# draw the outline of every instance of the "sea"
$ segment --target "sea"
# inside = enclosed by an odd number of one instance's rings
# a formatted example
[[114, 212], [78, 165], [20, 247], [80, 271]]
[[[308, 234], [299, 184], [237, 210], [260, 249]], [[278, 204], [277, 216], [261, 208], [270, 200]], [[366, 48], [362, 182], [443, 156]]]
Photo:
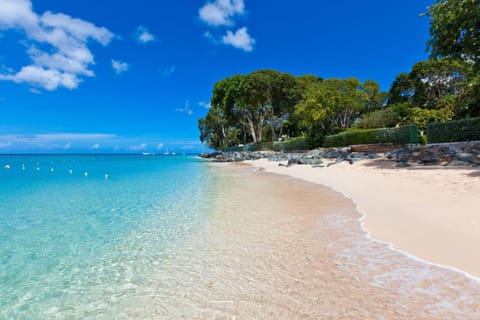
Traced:
[[351, 201], [327, 188], [286, 176], [276, 175], [244, 165], [209, 164], [195, 156], [87, 155], [17, 155], [0, 157], [0, 319], [313, 319], [480, 319], [480, 283], [463, 273], [426, 263], [394, 250], [387, 244], [370, 238], [361, 227], [360, 216]]
[[103, 315], [135, 297], [142, 295], [142, 288], [151, 286], [150, 278], [163, 258], [171, 254], [182, 241], [205, 223], [209, 210], [208, 192], [216, 178], [197, 156], [77, 155], [18, 155], [14, 156], [0, 156], [0, 319], [40, 319], [93, 317]]

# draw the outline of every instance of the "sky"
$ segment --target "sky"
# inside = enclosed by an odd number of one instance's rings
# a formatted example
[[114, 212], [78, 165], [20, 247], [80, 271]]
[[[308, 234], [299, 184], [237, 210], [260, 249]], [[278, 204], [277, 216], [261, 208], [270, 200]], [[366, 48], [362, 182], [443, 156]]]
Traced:
[[200, 143], [197, 123], [208, 111], [213, 86], [217, 81], [235, 74], [245, 74], [260, 69], [274, 69], [295, 75], [312, 74], [326, 78], [356, 77], [363, 81], [370, 79], [377, 81], [386, 92], [399, 72], [408, 72], [413, 64], [428, 57], [425, 44], [429, 37], [427, 17], [419, 17], [434, 0], [345, 0], [329, 1], [307, 0], [288, 1], [270, 0], [180, 0], [174, 1], [140, 0], [133, 1], [101, 0], [64, 1], [52, 0], [0, 0], [0, 153], [127, 153], [202, 152], [206, 148]]

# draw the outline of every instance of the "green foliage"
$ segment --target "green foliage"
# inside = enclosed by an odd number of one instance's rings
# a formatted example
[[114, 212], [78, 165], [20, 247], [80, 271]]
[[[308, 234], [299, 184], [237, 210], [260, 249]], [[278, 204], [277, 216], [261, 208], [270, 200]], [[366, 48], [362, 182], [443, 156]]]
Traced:
[[381, 110], [377, 110], [363, 115], [357, 124], [358, 127], [364, 129], [383, 128], [396, 126], [400, 122], [401, 118], [394, 108], [390, 107]]
[[363, 85], [357, 78], [349, 78], [347, 79], [328, 79], [321, 82], [312, 82], [305, 86], [301, 99], [297, 105], [294, 114], [300, 120], [300, 125], [309, 130], [313, 128], [320, 128], [323, 132], [327, 132], [333, 127], [349, 128], [355, 119], [364, 110], [377, 108], [379, 104], [379, 90], [378, 84], [370, 80], [366, 81]]
[[459, 141], [467, 141], [480, 140], [480, 118], [473, 118], [469, 119], [466, 119], [441, 123], [429, 123], [427, 130], [428, 142], [431, 143], [454, 142]]
[[310, 148], [305, 137], [298, 137], [294, 138], [291, 138], [283, 142], [274, 142], [273, 145], [273, 150], [276, 151], [291, 151], [306, 150], [310, 149]]
[[409, 109], [409, 115], [407, 119], [407, 123], [411, 124], [412, 123], [416, 124], [421, 131], [425, 131], [429, 123], [434, 122], [443, 122], [447, 121], [452, 120], [453, 116], [453, 112], [447, 109], [435, 110], [430, 110], [416, 107]]
[[478, 0], [437, 0], [436, 3], [430, 6], [427, 13], [430, 18], [430, 32], [431, 38], [428, 42], [428, 47], [432, 57], [455, 57], [472, 61], [477, 64], [480, 59], [480, 4]]
[[325, 137], [324, 142], [324, 147], [339, 147], [362, 144], [376, 144], [383, 143], [406, 144], [414, 144], [418, 143], [417, 125], [409, 125], [396, 128], [376, 129], [356, 129]]
[[459, 94], [465, 89], [468, 77], [472, 71], [472, 64], [459, 59], [444, 58], [417, 62], [409, 73], [402, 73], [397, 76], [391, 87], [389, 102], [391, 104], [408, 102], [411, 106], [429, 109], [438, 109], [442, 108], [442, 101], [445, 97]]

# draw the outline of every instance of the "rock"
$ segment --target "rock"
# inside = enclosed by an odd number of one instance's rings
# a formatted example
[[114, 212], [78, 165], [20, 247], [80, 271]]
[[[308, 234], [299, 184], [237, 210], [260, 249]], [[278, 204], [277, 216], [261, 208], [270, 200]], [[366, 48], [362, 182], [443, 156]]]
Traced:
[[447, 164], [445, 165], [448, 166], [467, 166], [471, 165], [470, 163], [462, 161], [457, 160], [453, 160]]
[[340, 157], [340, 152], [336, 151], [330, 151], [325, 154], [325, 158], [332, 159]]
[[378, 154], [379, 153], [370, 152], [369, 151], [366, 155], [368, 159], [376, 159], [380, 157]]
[[431, 156], [426, 156], [426, 157], [420, 160], [419, 159], [419, 163], [426, 165], [435, 165], [440, 163], [440, 158], [438, 156], [434, 155], [429, 155]]
[[460, 153], [455, 153], [453, 157], [456, 160], [471, 163], [475, 163], [476, 161], [476, 157], [474, 157], [471, 153], [459, 152]]
[[399, 147], [393, 144], [389, 143], [385, 144], [371, 144], [357, 145], [351, 146], [351, 151], [356, 152], [369, 152], [382, 153], [391, 151]]
[[403, 162], [399, 162], [394, 166], [398, 168], [404, 168], [412, 166], [408, 164], [409, 163]]
[[470, 142], [464, 150], [464, 152], [472, 153], [472, 154], [476, 155], [480, 155], [480, 141], [476, 141], [474, 142]]

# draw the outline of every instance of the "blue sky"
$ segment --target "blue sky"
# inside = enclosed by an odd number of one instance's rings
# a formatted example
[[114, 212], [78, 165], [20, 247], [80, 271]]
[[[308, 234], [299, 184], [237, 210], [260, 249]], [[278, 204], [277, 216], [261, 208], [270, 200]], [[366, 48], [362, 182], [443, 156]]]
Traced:
[[416, 62], [426, 59], [425, 43], [428, 38], [428, 18], [419, 16], [432, 1], [417, 0], [363, 1], [345, 0], [329, 1], [307, 0], [287, 1], [255, 0], [192, 0], [166, 1], [148, 0], [122, 1], [0, 0], [0, 153], [29, 152], [164, 152], [168, 149], [177, 153], [203, 151], [198, 138], [197, 120], [206, 114], [213, 84], [224, 77], [240, 73], [244, 74], [259, 69], [275, 69], [296, 75], [313, 74], [324, 77], [372, 79], [377, 81], [387, 91], [396, 74], [408, 70]]

